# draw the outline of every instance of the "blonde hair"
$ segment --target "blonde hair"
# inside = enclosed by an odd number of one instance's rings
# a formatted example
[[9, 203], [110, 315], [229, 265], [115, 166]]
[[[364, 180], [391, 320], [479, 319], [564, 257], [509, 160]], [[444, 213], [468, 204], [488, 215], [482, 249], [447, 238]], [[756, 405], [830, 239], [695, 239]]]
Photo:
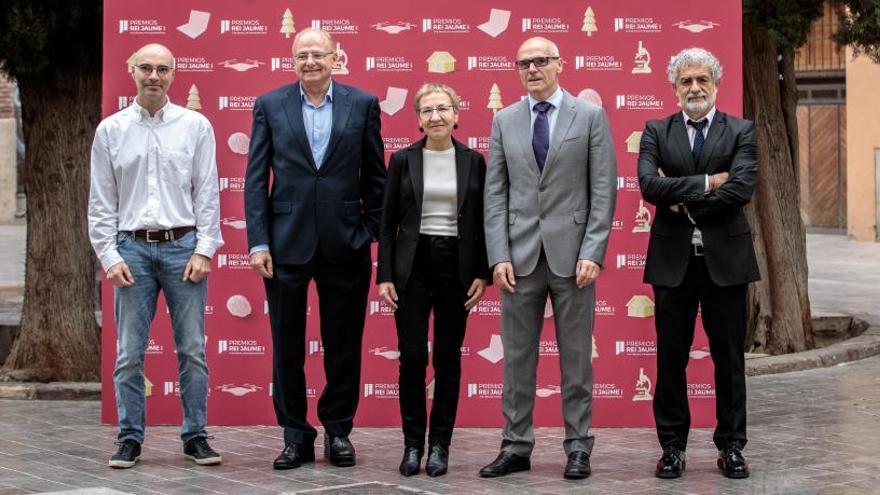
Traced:
[[425, 96], [432, 93], [439, 93], [446, 94], [449, 98], [454, 109], [457, 112], [459, 108], [460, 102], [458, 95], [450, 86], [440, 83], [426, 83], [421, 86], [414, 96], [414, 108], [417, 114], [419, 113], [420, 107], [420, 100]]

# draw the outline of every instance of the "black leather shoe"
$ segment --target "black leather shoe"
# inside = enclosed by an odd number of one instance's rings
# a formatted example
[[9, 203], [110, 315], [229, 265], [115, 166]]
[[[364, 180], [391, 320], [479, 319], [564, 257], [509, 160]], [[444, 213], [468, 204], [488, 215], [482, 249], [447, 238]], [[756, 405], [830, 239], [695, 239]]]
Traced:
[[739, 479], [748, 478], [750, 474], [748, 465], [741, 452], [740, 448], [736, 446], [731, 446], [719, 451], [719, 457], [717, 463], [718, 468], [721, 470], [723, 475], [729, 478]]
[[277, 470], [284, 470], [298, 468], [304, 463], [315, 461], [314, 449], [313, 445], [308, 445], [293, 443], [288, 443], [284, 448], [280, 455], [273, 461], [273, 468]]
[[576, 450], [568, 454], [568, 459], [564, 473], [564, 478], [569, 479], [583, 479], [589, 477], [591, 473], [590, 460], [590, 455], [584, 451]]
[[428, 456], [426, 461], [425, 468], [427, 474], [432, 477], [436, 477], [446, 474], [448, 469], [448, 448], [439, 444], [435, 444], [430, 447]]
[[325, 434], [324, 439], [324, 457], [333, 465], [339, 467], [349, 467], [356, 465], [355, 449], [347, 437], [333, 436]]
[[674, 446], [669, 446], [664, 448], [663, 455], [657, 463], [655, 471], [655, 476], [664, 479], [670, 479], [679, 478], [685, 470], [686, 466], [685, 453]]
[[503, 450], [494, 461], [481, 469], [479, 473], [481, 477], [493, 478], [503, 476], [516, 472], [530, 470], [530, 458], [511, 453]]
[[418, 474], [420, 470], [421, 459], [423, 454], [423, 450], [416, 447], [406, 446], [404, 450], [403, 456], [399, 467], [399, 471], [401, 475], [409, 477]]

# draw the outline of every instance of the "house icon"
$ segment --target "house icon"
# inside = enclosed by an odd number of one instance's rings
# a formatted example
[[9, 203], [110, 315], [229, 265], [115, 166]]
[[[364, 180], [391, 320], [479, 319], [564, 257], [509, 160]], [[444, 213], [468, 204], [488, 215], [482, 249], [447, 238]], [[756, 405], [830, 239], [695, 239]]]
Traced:
[[434, 51], [427, 60], [428, 64], [428, 72], [437, 73], [447, 73], [455, 71], [455, 63], [456, 61], [450, 53], [446, 51]]
[[627, 152], [634, 153], [639, 153], [640, 143], [643, 132], [641, 131], [633, 131], [626, 140]]
[[627, 309], [627, 317], [648, 318], [654, 316], [654, 303], [647, 295], [635, 295], [626, 303]]

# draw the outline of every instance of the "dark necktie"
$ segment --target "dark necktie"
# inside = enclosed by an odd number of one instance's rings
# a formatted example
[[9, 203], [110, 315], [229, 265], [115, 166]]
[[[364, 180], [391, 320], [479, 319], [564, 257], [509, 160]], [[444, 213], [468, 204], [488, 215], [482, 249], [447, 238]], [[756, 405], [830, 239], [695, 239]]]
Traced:
[[538, 168], [542, 173], [544, 167], [549, 148], [549, 122], [547, 113], [553, 106], [548, 102], [539, 102], [534, 105], [534, 109], [537, 113], [534, 124], [532, 142], [532, 144]]
[[699, 121], [687, 120], [687, 125], [694, 127], [696, 132], [695, 135], [692, 150], [692, 155], [695, 164], [698, 163], [700, 155], [704, 146], [705, 138], [703, 134], [703, 130], [708, 123], [707, 118]]

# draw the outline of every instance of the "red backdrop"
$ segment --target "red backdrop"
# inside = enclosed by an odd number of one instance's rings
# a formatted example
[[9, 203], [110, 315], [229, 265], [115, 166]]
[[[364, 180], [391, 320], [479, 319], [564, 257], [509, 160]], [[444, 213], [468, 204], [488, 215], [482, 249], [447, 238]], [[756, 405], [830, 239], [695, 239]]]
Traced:
[[[652, 208], [642, 204], [636, 174], [638, 143], [645, 121], [679, 111], [665, 72], [668, 59], [684, 47], [703, 46], [717, 55], [726, 68], [717, 106], [733, 114], [741, 113], [741, 12], [738, 0], [716, 1], [710, 11], [698, 0], [681, 0], [673, 3], [600, 0], [511, 1], [451, 0], [433, 3], [391, 0], [299, 2], [288, 0], [177, 0], [105, 0], [103, 114], [107, 116], [129, 105], [136, 90], [127, 68], [127, 58], [144, 43], [159, 42], [175, 53], [178, 67], [169, 95], [175, 103], [197, 109], [211, 120], [216, 134], [223, 235], [226, 243], [214, 257], [206, 310], [207, 353], [210, 371], [209, 422], [220, 425], [275, 424], [271, 398], [271, 340], [262, 281], [249, 270], [242, 195], [254, 98], [294, 79], [291, 55], [292, 32], [311, 25], [332, 32], [339, 46], [341, 64], [336, 79], [376, 94], [382, 103], [382, 131], [387, 155], [421, 137], [410, 98], [422, 83], [435, 80], [453, 86], [463, 98], [457, 139], [486, 154], [494, 107], [516, 102], [525, 94], [513, 65], [517, 46], [528, 37], [542, 35], [558, 43], [565, 64], [560, 85], [573, 94], [601, 104], [609, 114], [618, 158], [618, 201], [605, 268], [599, 280], [594, 335], [594, 426], [652, 426], [651, 401], [656, 368], [652, 292], [642, 279]], [[472, 314], [464, 343], [458, 426], [501, 426], [500, 400], [503, 359], [499, 339], [500, 305], [496, 289], [492, 287]], [[364, 340], [361, 399], [356, 426], [398, 426], [396, 336], [392, 314], [371, 290]], [[148, 423], [180, 423], [176, 358], [166, 307], [160, 300], [146, 360]], [[542, 426], [561, 425], [558, 358], [553, 321], [548, 308], [541, 343], [535, 423]], [[689, 389], [694, 425], [714, 424], [714, 387], [706, 337], [699, 331], [690, 354]], [[116, 345], [111, 288], [105, 285], [103, 293], [103, 422], [117, 421], [112, 376]], [[315, 399], [324, 383], [315, 291], [311, 292], [307, 335], [307, 368], [311, 421], [315, 421]]]

